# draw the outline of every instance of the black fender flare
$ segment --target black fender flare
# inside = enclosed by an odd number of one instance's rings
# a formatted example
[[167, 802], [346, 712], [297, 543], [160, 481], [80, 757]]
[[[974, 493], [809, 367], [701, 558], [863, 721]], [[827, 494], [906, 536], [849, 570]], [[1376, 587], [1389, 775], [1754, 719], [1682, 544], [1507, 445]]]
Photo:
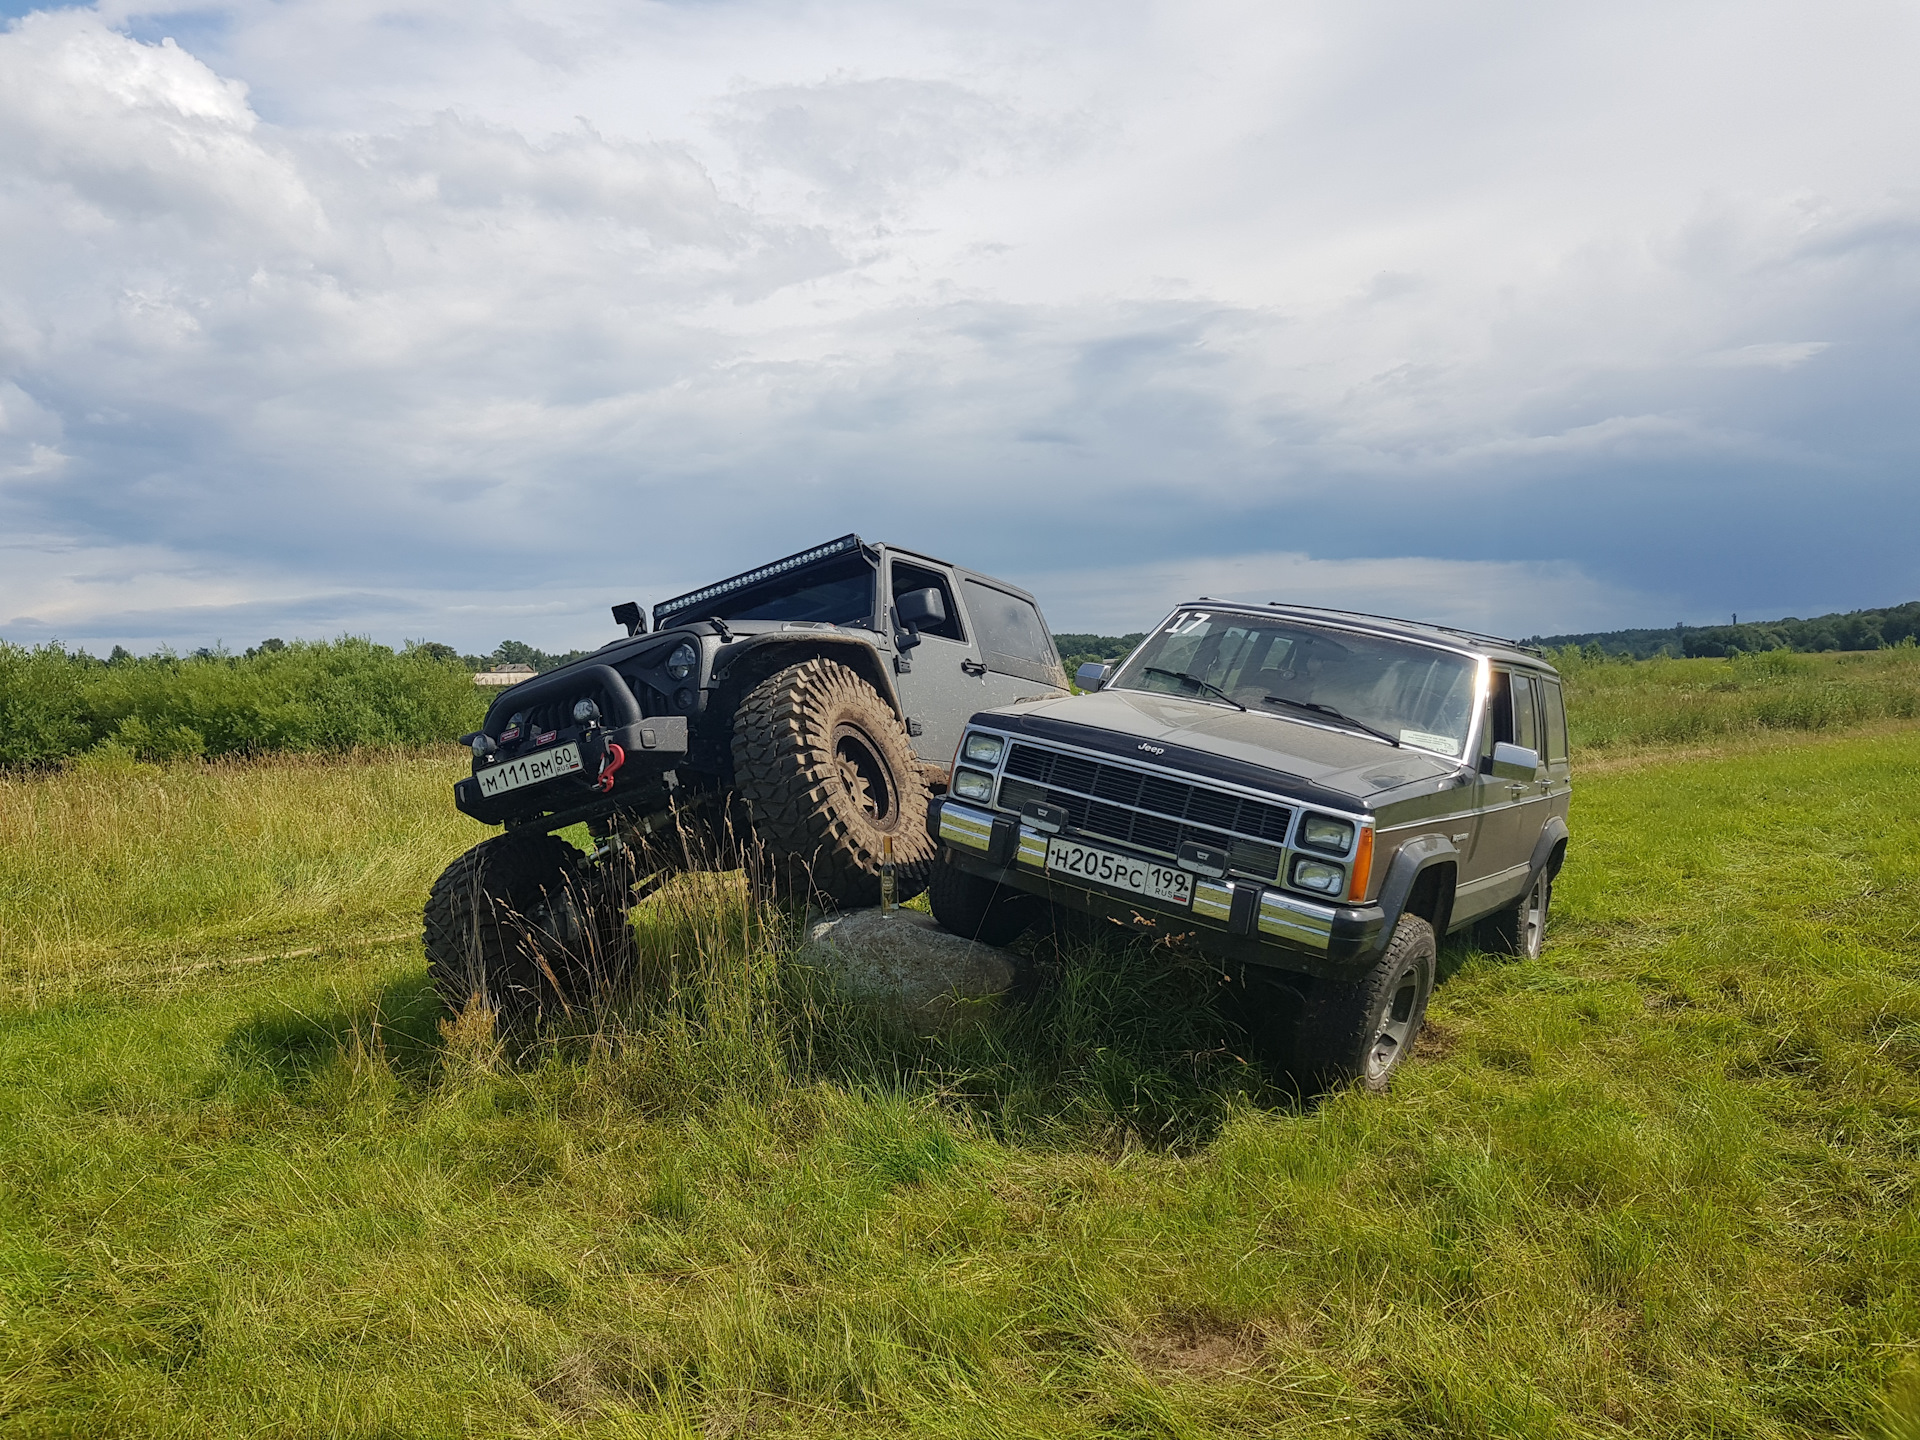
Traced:
[[[1563, 816], [1555, 815], [1548, 820], [1535, 844], [1530, 861], [1528, 884], [1529, 889], [1542, 870], [1550, 864], [1556, 849], [1570, 841], [1570, 830]], [[1551, 872], [1557, 875], [1560, 865], [1554, 864]]]
[[[1383, 912], [1382, 945], [1391, 936], [1420, 876], [1436, 866], [1450, 864], [1454, 866], [1457, 881], [1460, 852], [1449, 837], [1437, 833], [1415, 837], [1401, 844], [1397, 849], [1380, 892], [1379, 904]], [[1443, 938], [1450, 919], [1453, 897], [1449, 892], [1435, 928], [1437, 941]]]
[[868, 683], [903, 722], [907, 719], [896, 688], [877, 647], [856, 637], [812, 633], [756, 637], [746, 642], [713, 676], [716, 687], [730, 698], [729, 713], [740, 696], [771, 675], [787, 667], [814, 658], [831, 659], [845, 665]]

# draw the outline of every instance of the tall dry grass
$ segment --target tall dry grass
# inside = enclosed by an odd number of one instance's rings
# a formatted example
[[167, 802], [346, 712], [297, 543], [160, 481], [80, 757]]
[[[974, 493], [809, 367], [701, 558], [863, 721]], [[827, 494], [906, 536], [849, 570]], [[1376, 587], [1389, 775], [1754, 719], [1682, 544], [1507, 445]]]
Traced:
[[314, 941], [416, 930], [427, 887], [448, 861], [487, 832], [452, 807], [451, 785], [464, 769], [460, 755], [367, 752], [347, 757], [290, 757], [155, 766], [111, 754], [47, 774], [0, 777], [0, 993], [70, 993], [75, 985], [120, 971], [136, 975], [155, 964]]

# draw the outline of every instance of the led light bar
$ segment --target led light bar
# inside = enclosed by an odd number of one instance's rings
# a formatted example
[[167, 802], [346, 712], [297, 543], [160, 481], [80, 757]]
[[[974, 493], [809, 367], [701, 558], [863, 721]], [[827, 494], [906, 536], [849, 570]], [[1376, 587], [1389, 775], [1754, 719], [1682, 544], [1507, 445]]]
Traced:
[[667, 623], [667, 617], [695, 608], [769, 579], [830, 557], [859, 550], [863, 543], [857, 534], [848, 534], [837, 539], [684, 595], [657, 604], [653, 610], [654, 627], [657, 631]]

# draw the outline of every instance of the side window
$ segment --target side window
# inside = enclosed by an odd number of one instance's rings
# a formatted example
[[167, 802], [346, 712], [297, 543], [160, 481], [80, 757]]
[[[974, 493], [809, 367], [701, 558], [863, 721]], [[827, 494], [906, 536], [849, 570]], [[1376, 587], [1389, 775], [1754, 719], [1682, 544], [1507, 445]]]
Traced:
[[1511, 676], [1514, 744], [1539, 752], [1540, 747], [1534, 699], [1534, 683], [1531, 677], [1516, 672]]
[[969, 578], [962, 581], [967, 607], [975, 626], [984, 659], [993, 670], [1050, 685], [1060, 686], [1063, 677], [1057, 652], [1042, 624], [1037, 610], [1031, 602]]
[[1482, 757], [1490, 757], [1494, 743], [1514, 743], [1512, 695], [1512, 678], [1510, 672], [1496, 669], [1492, 673], [1492, 681], [1488, 701], [1489, 714], [1482, 745]]
[[895, 560], [891, 563], [890, 599], [896, 603], [901, 595], [929, 588], [939, 589], [947, 617], [945, 623], [937, 627], [922, 627], [921, 636], [932, 636], [964, 643], [965, 635], [959, 611], [947, 576], [941, 572]]
[[1564, 761], [1570, 755], [1562, 689], [1557, 681], [1543, 679], [1538, 682], [1544, 705], [1545, 757], [1551, 762]]

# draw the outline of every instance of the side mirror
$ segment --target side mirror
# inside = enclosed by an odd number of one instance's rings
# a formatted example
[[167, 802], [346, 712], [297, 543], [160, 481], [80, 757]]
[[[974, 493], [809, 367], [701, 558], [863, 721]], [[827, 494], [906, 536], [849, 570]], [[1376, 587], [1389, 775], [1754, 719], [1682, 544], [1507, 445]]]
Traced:
[[944, 625], [947, 617], [941, 592], [936, 586], [900, 594], [895, 604], [901, 625], [910, 628]]
[[947, 618], [941, 591], [935, 586], [900, 594], [895, 601], [895, 612], [898, 625], [903, 633], [895, 637], [898, 649], [909, 649], [922, 642], [918, 632], [921, 627], [943, 625]]
[[1540, 764], [1537, 752], [1532, 749], [1505, 742], [1497, 742], [1493, 749], [1490, 768], [1493, 776], [1501, 779], [1530, 782], [1535, 779]]
[[628, 601], [612, 606], [611, 611], [614, 621], [624, 627], [629, 636], [636, 636], [646, 633], [647, 626], [644, 614], [637, 602]]
[[1084, 690], [1096, 690], [1101, 688], [1110, 670], [1109, 665], [1098, 662], [1085, 662], [1078, 667], [1075, 678], [1077, 684]]

